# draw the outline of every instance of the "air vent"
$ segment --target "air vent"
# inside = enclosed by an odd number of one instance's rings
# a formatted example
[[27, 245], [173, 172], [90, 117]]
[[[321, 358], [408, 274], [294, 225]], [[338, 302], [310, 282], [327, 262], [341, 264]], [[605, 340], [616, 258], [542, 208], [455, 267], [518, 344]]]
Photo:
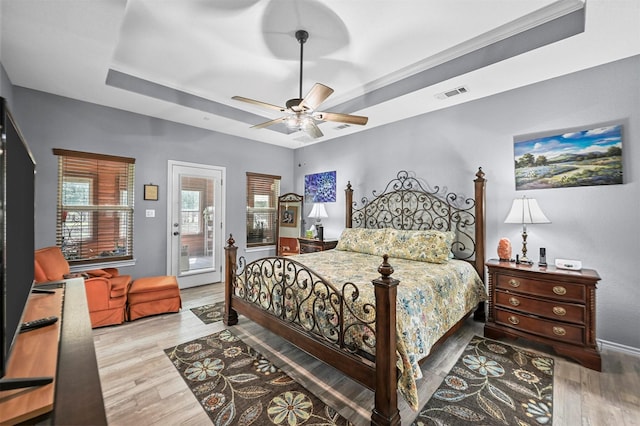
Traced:
[[434, 96], [438, 99], [445, 99], [458, 95], [467, 93], [469, 91], [468, 87], [464, 86], [460, 86], [460, 87], [437, 94]]

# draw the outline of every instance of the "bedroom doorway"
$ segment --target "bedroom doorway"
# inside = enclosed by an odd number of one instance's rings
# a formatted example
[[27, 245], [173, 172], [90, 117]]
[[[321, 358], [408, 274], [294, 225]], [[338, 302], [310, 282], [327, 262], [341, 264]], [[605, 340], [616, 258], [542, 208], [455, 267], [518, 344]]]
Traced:
[[220, 282], [222, 278], [222, 269], [224, 234], [224, 186], [225, 168], [170, 160], [168, 164], [168, 221], [167, 274], [177, 276], [180, 289], [211, 283]]

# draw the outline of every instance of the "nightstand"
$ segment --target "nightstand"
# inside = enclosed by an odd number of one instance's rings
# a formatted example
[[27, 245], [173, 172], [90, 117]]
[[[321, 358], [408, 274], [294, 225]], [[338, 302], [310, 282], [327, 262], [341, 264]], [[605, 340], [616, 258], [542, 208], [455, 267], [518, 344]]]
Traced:
[[519, 337], [551, 346], [559, 354], [574, 359], [584, 366], [597, 371], [601, 371], [601, 358], [596, 344], [595, 329], [595, 295], [596, 285], [600, 278], [596, 270], [588, 269], [574, 271], [558, 269], [552, 266], [543, 267], [490, 260], [485, 264], [488, 268], [488, 319], [485, 325], [484, 334], [487, 338]]
[[315, 239], [298, 238], [300, 247], [300, 254], [309, 253], [323, 251], [332, 249], [336, 247], [338, 240], [323, 240], [323, 241]]

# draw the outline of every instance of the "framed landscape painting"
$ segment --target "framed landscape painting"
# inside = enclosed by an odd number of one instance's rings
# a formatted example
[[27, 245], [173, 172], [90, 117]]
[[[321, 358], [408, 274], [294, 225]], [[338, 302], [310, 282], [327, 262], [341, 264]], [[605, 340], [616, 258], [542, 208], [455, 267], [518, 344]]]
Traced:
[[623, 184], [622, 161], [622, 125], [618, 124], [530, 139], [520, 140], [514, 139], [515, 175], [516, 190], [521, 190], [619, 184]]

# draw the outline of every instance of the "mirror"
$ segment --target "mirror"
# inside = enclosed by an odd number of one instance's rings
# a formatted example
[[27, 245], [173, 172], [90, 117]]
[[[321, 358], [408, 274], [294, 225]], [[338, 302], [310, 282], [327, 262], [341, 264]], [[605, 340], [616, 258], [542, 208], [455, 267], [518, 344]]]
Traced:
[[278, 197], [278, 217], [276, 253], [279, 256], [290, 254], [295, 254], [299, 253], [299, 244], [297, 239], [301, 236], [302, 226], [303, 200], [303, 196], [295, 193], [288, 193]]

